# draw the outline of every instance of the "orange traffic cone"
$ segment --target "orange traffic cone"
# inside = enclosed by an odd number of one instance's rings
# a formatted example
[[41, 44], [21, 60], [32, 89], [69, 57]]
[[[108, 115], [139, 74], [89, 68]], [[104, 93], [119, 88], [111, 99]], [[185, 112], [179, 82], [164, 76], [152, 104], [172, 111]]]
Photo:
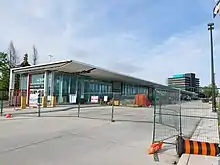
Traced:
[[6, 114], [6, 118], [11, 118], [13, 116], [10, 114]]

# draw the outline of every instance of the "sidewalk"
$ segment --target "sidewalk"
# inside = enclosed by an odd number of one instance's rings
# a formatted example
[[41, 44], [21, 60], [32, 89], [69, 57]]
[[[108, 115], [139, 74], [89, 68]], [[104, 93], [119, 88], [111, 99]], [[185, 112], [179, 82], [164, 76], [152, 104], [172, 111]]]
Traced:
[[[31, 108], [27, 107], [26, 109], [18, 109], [18, 110], [13, 107], [6, 107], [8, 108], [3, 108], [3, 115], [7, 114], [8, 113], [9, 113], [13, 115], [26, 114], [34, 114], [38, 113], [38, 108]], [[41, 113], [56, 112], [63, 111], [67, 111], [71, 109], [77, 109], [78, 107], [79, 106], [75, 104], [73, 105], [58, 105], [55, 107], [45, 107], [47, 108], [40, 107], [40, 111]], [[80, 108], [95, 107], [100, 106], [102, 105], [96, 104], [83, 104], [85, 105], [80, 105]]]
[[[193, 135], [191, 139], [192, 140], [204, 141], [206, 142], [219, 143], [218, 126], [218, 122], [215, 118], [215, 121], [214, 119], [210, 121], [210, 119], [205, 119], [205, 118], [201, 120], [201, 121]], [[203, 165], [220, 165], [220, 161], [219, 164], [218, 163], [218, 158], [216, 157], [209, 156], [197, 155], [183, 154], [179, 160], [178, 165], [199, 165], [197, 164]], [[212, 115], [208, 117], [216, 117], [217, 119], [217, 113], [209, 113]]]

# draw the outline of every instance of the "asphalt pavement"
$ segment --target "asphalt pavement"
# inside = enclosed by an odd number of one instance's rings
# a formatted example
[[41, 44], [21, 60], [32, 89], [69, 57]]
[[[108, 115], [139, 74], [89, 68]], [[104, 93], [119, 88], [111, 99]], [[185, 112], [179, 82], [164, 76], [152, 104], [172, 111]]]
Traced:
[[7, 119], [4, 117], [0, 117], [0, 164], [7, 165], [21, 164], [26, 165], [32, 164], [33, 165], [67, 165], [71, 164], [84, 165], [113, 165], [133, 164], [146, 165], [144, 164], [152, 165], [156, 164], [165, 165], [170, 165], [177, 159], [175, 151], [175, 146], [165, 146], [163, 150], [159, 155], [160, 162], [155, 162], [152, 155], [148, 155], [147, 151], [152, 141], [153, 115], [153, 108], [136, 108], [114, 107], [114, 118], [115, 122], [111, 122], [112, 109], [110, 105], [109, 107], [100, 107], [80, 108], [80, 118], [77, 117], [78, 113], [76, 108], [71, 110], [46, 113], [42, 114], [42, 118], [32, 114], [20, 115]]
[[[17, 117], [16, 119], [2, 120], [0, 126], [0, 164], [5, 165], [15, 165], [19, 164], [26, 165], [62, 165], [70, 165], [74, 164], [81, 165], [85, 165], [89, 164], [94, 165], [112, 164], [116, 165], [129, 164], [146, 164], [147, 161], [149, 165], [155, 163], [152, 157], [147, 155], [147, 149], [151, 140], [151, 124], [128, 122], [111, 122], [103, 120], [99, 120], [68, 117], [45, 117], [41, 118], [23, 117]], [[66, 112], [57, 112], [61, 115]]]
[[9, 106], [8, 105], [8, 101], [3, 101], [3, 107]]

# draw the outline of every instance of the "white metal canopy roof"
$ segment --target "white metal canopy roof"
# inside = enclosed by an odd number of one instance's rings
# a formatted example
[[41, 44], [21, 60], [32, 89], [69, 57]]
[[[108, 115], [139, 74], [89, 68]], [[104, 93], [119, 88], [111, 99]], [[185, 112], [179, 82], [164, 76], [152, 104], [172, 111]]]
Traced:
[[[127, 83], [131, 84], [135, 84], [145, 86], [151, 86], [159, 88], [167, 89], [170, 88], [170, 87], [141, 79], [129, 76], [114, 72], [91, 65], [80, 62], [79, 62], [72, 60], [65, 60], [67, 61], [62, 61], [49, 63], [37, 65], [23, 67], [15, 68], [12, 69], [12, 72], [17, 73], [34, 73], [46, 71], [52, 71], [63, 72], [67, 73], [74, 74], [80, 73], [80, 75], [84, 75], [92, 77], [98, 79], [109, 81], [114, 81], [118, 82], [118, 81]], [[174, 89], [176, 88], [171, 88]]]
[[[168, 88], [167, 87], [167, 86], [155, 83], [137, 78], [136, 78], [118, 73], [110, 71], [91, 65], [71, 60], [63, 61], [50, 63], [37, 65], [22, 67], [17, 68], [13, 68], [12, 71], [15, 73], [30, 73], [46, 71], [55, 71], [64, 72], [72, 74], [80, 73], [80, 75], [84, 75], [92, 77], [98, 79], [100, 79], [108, 81], [118, 81], [130, 83], [147, 86], [164, 87]], [[83, 71], [88, 71], [91, 70], [89, 73], [83, 73]]]

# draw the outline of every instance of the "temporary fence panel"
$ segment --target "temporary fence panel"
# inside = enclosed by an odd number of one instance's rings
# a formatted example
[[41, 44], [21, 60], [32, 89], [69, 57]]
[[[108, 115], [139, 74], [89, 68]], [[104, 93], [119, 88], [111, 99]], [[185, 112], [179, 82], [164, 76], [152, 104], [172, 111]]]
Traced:
[[[76, 101], [68, 106], [73, 107], [67, 111], [63, 110], [66, 112], [59, 111], [60, 115], [62, 113], [61, 117], [62, 116], [74, 116], [84, 118], [93, 119], [97, 119], [113, 121], [121, 121], [144, 122], [152, 122], [152, 116], [153, 112], [152, 103], [147, 97], [147, 95], [141, 93], [137, 94], [129, 95], [123, 95], [120, 93], [112, 92], [108, 92], [110, 93], [83, 93], [83, 98], [78, 96], [82, 96], [77, 94], [78, 98], [72, 99]], [[49, 115], [60, 116], [54, 113], [53, 115], [50, 111], [50, 114], [44, 114], [47, 116]]]
[[[211, 99], [211, 92], [206, 89], [208, 88], [200, 88], [198, 89], [190, 89], [190, 91], [176, 89], [176, 90], [171, 89], [163, 90], [159, 89], [155, 89], [154, 119], [153, 136], [153, 142], [159, 141], [163, 141], [169, 143], [176, 144], [176, 140], [177, 136], [181, 136], [187, 139], [196, 140], [204, 142], [215, 143], [219, 143], [218, 128], [218, 119], [219, 109], [215, 112], [213, 111]], [[220, 104], [219, 97], [216, 97], [216, 107], [218, 108]], [[218, 96], [218, 91], [215, 95]], [[220, 90], [216, 88], [216, 91]], [[192, 91], [198, 91], [196, 92], [190, 92]]]
[[85, 102], [80, 102], [80, 108], [77, 109], [77, 115], [82, 118], [94, 119], [109, 120], [109, 121], [111, 120], [112, 112], [112, 106], [113, 94], [112, 92], [106, 93], [101, 93], [92, 92], [88, 93], [84, 93]]
[[9, 106], [8, 97], [8, 91], [0, 91], [0, 115], [2, 116], [4, 113], [4, 108]]
[[12, 106], [17, 107], [21, 105], [21, 97], [23, 96], [27, 97], [28, 96], [27, 91], [28, 90], [24, 90], [20, 89], [21, 90], [10, 90], [9, 93], [10, 99], [9, 97], [9, 102], [10, 106]]
[[115, 104], [114, 107], [114, 120], [117, 121], [122, 121], [141, 122], [152, 122], [153, 110], [151, 101], [149, 99], [145, 93], [135, 93], [137, 94], [127, 95], [122, 95], [115, 101], [118, 101], [118, 104]]
[[154, 142], [161, 141], [165, 141], [168, 143], [173, 143], [173, 138], [179, 134], [180, 126], [180, 109], [181, 107], [179, 103], [179, 90], [172, 90], [158, 89], [154, 89], [154, 116], [153, 135], [153, 140]]

